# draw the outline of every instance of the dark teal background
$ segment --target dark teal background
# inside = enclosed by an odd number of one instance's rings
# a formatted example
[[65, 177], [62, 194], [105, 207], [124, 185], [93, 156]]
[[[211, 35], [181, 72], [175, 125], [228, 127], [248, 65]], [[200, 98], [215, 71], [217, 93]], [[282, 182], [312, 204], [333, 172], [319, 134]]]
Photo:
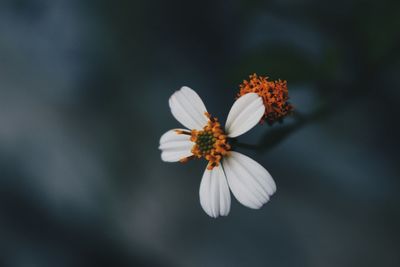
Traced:
[[[294, 1], [133, 1], [3, 0], [0, 4], [0, 265], [9, 267], [86, 266], [215, 266], [400, 266], [399, 127], [400, 1]], [[233, 199], [230, 216], [212, 220], [201, 209], [198, 194], [200, 180], [206, 164], [202, 161], [170, 164], [161, 161], [158, 146], [160, 136], [168, 129], [181, 126], [169, 112], [168, 97], [183, 85], [193, 87], [203, 99], [210, 113], [224, 121], [237, 93], [239, 84], [253, 72], [287, 80], [292, 103], [301, 115], [300, 120], [289, 118], [283, 124], [258, 126], [238, 140], [249, 145], [237, 149], [265, 166], [277, 183], [277, 192], [263, 208], [256, 211], [245, 208]]]

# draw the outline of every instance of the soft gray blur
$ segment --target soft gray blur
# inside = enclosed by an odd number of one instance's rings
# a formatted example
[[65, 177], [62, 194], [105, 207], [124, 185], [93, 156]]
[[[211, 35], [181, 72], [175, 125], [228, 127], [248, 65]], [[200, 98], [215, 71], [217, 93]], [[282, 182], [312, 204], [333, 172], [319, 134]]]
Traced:
[[[329, 2], [313, 0], [247, 1], [154, 1], [2, 0], [0, 7], [0, 265], [9, 267], [86, 266], [324, 266], [400, 266], [399, 166], [398, 156], [400, 129], [397, 109], [399, 102], [400, 1], [340, 1]], [[224, 121], [241, 82], [254, 72], [288, 81], [291, 102], [306, 120], [299, 122], [294, 117], [274, 126], [260, 125], [238, 140], [257, 147], [237, 148], [261, 163], [274, 177], [279, 190], [261, 210], [246, 209], [233, 198], [229, 217], [211, 219], [201, 209], [198, 193], [200, 181], [206, 163], [201, 160], [183, 164], [162, 162], [158, 148], [159, 137], [167, 130], [180, 126], [169, 112], [168, 97], [183, 85], [193, 87], [203, 99], [209, 111]]]

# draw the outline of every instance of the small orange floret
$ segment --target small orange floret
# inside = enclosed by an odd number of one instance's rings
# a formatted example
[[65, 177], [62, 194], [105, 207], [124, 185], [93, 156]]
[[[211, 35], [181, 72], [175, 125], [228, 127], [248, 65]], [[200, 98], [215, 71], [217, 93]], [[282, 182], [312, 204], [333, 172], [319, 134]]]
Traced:
[[262, 97], [265, 107], [265, 114], [261, 121], [265, 121], [271, 125], [277, 121], [282, 122], [283, 118], [289, 114], [293, 111], [293, 107], [288, 101], [289, 98], [288, 93], [287, 82], [283, 80], [272, 81], [268, 81], [268, 77], [264, 77], [254, 74], [249, 76], [249, 81], [245, 80], [243, 82], [240, 86], [240, 90], [237, 97], [239, 97], [252, 92], [256, 93]]
[[[192, 158], [200, 158], [204, 157], [209, 163], [208, 164], [207, 169], [212, 170], [214, 167], [219, 166], [222, 157], [228, 155], [231, 148], [227, 141], [227, 137], [223, 131], [219, 122], [217, 118], [212, 118], [210, 114], [206, 112], [205, 114], [209, 119], [207, 123], [203, 128], [203, 130], [192, 130], [190, 133], [191, 137], [190, 140], [195, 143], [191, 151], [194, 154], [190, 157], [181, 159], [181, 162], [185, 162]], [[189, 132], [177, 131], [178, 134], [187, 134]]]

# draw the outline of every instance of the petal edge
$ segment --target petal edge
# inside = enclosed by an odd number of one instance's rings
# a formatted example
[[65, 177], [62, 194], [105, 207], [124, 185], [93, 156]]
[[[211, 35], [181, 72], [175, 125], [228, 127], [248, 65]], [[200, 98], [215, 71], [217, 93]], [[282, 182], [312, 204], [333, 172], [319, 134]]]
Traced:
[[188, 157], [192, 155], [191, 150], [194, 144], [194, 143], [190, 141], [190, 135], [178, 134], [177, 135], [176, 130], [180, 130], [187, 131], [186, 129], [172, 129], [163, 134], [160, 139], [160, 143], [159, 148], [161, 151], [161, 159], [166, 162], [176, 162], [183, 158]]
[[242, 96], [235, 101], [228, 115], [225, 127], [225, 130], [229, 137], [233, 138], [243, 134], [248, 131], [256, 125], [260, 120], [265, 112], [265, 108], [263, 104], [262, 98], [255, 93], [249, 93]]
[[222, 167], [218, 166], [219, 167], [215, 167], [211, 170], [206, 169], [203, 175], [201, 182], [199, 191], [200, 203], [204, 211], [211, 217], [216, 218], [219, 216], [227, 216], [230, 211], [230, 205], [231, 201], [229, 189], [225, 174]]
[[177, 120], [188, 129], [196, 129], [200, 130], [205, 126], [207, 122], [207, 118], [204, 113], [207, 111], [205, 106], [203, 102], [197, 93], [189, 87], [183, 86], [180, 90], [176, 91], [169, 99], [169, 105], [172, 113], [176, 120]]
[[245, 206], [254, 209], [258, 209], [268, 202], [271, 195], [273, 195], [276, 190], [275, 182], [267, 170], [254, 160], [240, 153], [232, 151], [229, 157], [224, 158], [223, 165], [229, 186], [233, 194], [238, 201]]

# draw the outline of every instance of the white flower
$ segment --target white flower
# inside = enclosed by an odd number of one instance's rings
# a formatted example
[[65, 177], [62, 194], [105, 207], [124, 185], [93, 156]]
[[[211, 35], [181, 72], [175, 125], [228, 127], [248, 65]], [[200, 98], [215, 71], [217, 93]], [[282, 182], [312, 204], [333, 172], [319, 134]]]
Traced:
[[208, 215], [212, 217], [225, 216], [229, 214], [231, 201], [229, 189], [240, 203], [249, 208], [258, 209], [269, 200], [270, 196], [276, 191], [275, 182], [267, 170], [254, 160], [240, 153], [232, 151], [227, 138], [233, 138], [243, 134], [255, 126], [260, 120], [265, 110], [261, 97], [254, 93], [248, 93], [236, 100], [230, 111], [223, 131], [217, 119], [210, 116], [203, 102], [196, 92], [187, 87], [183, 87], [169, 98], [169, 103], [173, 116], [184, 126], [191, 130], [181, 129], [173, 129], [161, 136], [159, 149], [162, 151], [161, 156], [162, 160], [168, 162], [185, 162], [192, 158], [205, 158], [209, 162], [201, 180], [199, 193], [201, 206]]

